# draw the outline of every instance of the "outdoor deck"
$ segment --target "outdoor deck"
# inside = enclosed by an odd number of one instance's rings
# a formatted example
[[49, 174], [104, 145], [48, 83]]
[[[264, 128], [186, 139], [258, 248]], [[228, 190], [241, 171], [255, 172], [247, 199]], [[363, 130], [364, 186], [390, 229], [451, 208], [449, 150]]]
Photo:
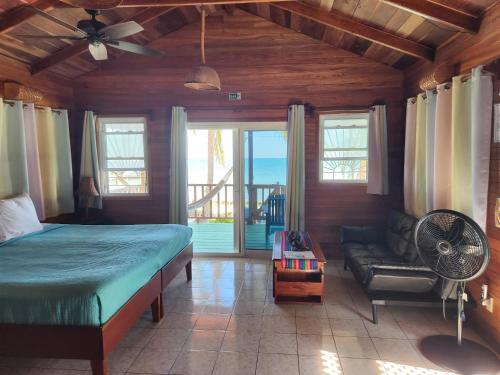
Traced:
[[[192, 222], [188, 225], [193, 228], [193, 237], [194, 251], [200, 253], [204, 252], [209, 253], [234, 253], [234, 246], [233, 223], [196, 223]], [[259, 250], [266, 249], [265, 232], [265, 224], [254, 224], [252, 225], [246, 225], [246, 249], [253, 250], [257, 249]], [[270, 251], [273, 241], [273, 234], [270, 234], [268, 242], [268, 248]]]

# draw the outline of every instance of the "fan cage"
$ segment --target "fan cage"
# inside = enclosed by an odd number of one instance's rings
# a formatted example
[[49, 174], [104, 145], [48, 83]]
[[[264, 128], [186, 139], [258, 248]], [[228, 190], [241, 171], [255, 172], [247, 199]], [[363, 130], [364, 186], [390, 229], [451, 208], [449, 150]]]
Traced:
[[465, 282], [474, 279], [483, 273], [488, 265], [490, 256], [485, 234], [479, 226], [469, 217], [461, 213], [450, 210], [436, 210], [430, 212], [420, 219], [414, 231], [414, 240], [419, 256], [426, 265], [438, 275], [448, 280]]

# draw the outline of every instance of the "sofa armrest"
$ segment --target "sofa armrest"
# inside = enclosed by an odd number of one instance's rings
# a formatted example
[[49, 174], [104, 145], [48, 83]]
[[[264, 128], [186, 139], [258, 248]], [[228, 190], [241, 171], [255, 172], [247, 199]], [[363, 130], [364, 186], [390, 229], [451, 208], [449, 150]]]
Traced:
[[425, 293], [430, 292], [434, 287], [439, 277], [428, 268], [424, 266], [418, 266], [400, 264], [396, 265], [371, 265], [364, 284], [369, 291], [391, 291], [396, 292]]
[[341, 226], [340, 233], [340, 240], [341, 244], [351, 242], [364, 243], [362, 244], [373, 243], [383, 243], [385, 239], [385, 235], [384, 231], [379, 228], [375, 227], [367, 226]]

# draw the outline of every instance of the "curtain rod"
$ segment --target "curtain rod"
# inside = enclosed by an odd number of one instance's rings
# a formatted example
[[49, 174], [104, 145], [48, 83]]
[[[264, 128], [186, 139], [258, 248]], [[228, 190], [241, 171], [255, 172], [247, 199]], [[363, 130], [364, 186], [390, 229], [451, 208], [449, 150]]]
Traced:
[[[214, 107], [192, 106], [188, 106], [184, 107], [186, 111], [233, 111], [256, 110], [288, 110], [288, 107], [294, 103], [285, 106], [281, 105], [253, 105], [234, 107]], [[340, 106], [336, 107], [315, 107], [309, 103], [304, 103], [305, 109], [306, 107], [306, 112], [310, 111], [319, 113], [328, 112], [332, 112], [336, 111], [341, 112], [364, 112], [373, 110], [376, 108], [373, 106], [361, 107], [344, 107]]]
[[[4, 98], [3, 102], [11, 106], [11, 107], [14, 106], [15, 102], [16, 101], [10, 100], [5, 100]], [[51, 111], [57, 113], [57, 114], [61, 114], [62, 112], [61, 110], [53, 109], [51, 109]], [[45, 109], [48, 107], [38, 106], [35, 105], [34, 108], [37, 109]], [[27, 108], [28, 106], [27, 104], [23, 104], [23, 108]]]
[[[473, 73], [467, 73], [462, 75], [457, 75], [461, 78], [461, 82], [466, 82], [471, 78], [472, 74]], [[487, 70], [483, 69], [481, 71], [482, 76], [483, 75], [492, 76], [490, 77], [496, 78], [496, 74]], [[444, 90], [448, 90], [452, 88], [452, 82], [446, 82], [444, 85]], [[414, 104], [416, 103], [416, 97], [413, 97], [409, 99], [411, 99], [411, 103]], [[437, 88], [435, 88], [431, 91], [435, 94], [437, 94]], [[423, 98], [427, 100], [427, 96], [424, 92]]]

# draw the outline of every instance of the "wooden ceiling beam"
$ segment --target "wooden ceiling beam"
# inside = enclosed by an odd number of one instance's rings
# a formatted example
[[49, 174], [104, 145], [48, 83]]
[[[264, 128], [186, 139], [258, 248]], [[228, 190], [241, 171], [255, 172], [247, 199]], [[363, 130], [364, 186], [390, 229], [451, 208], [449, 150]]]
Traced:
[[[216, 5], [235, 4], [256, 3], [269, 3], [269, 0], [205, 0], [201, 1], [191, 0], [123, 0], [121, 4], [117, 7], [157, 7], [172, 6], [176, 7], [185, 6], [208, 5]], [[274, 0], [277, 1], [291, 1], [289, 0]]]
[[0, 21], [0, 35], [8, 32], [21, 23], [29, 19], [37, 14], [33, 7], [45, 11], [51, 11], [60, 0], [37, 0], [29, 5], [25, 5], [20, 7], [15, 8], [5, 13]]
[[272, 3], [272, 6], [285, 10], [317, 22], [328, 27], [334, 28], [353, 35], [418, 58], [433, 61], [435, 52], [434, 48], [402, 37], [384, 30], [373, 27], [356, 20], [348, 17], [337, 11], [326, 11], [321, 9], [301, 2], [288, 1], [282, 2]]
[[[51, 67], [61, 63], [70, 58], [75, 57], [87, 51], [88, 51], [88, 42], [84, 40], [82, 41], [78, 41], [70, 46], [64, 48], [48, 56], [33, 63], [31, 67], [31, 74], [34, 75], [46, 70]], [[165, 7], [161, 8], [148, 8], [128, 18], [122, 20], [118, 22], [134, 21], [141, 25], [151, 21], [175, 9], [174, 7]]]
[[430, 0], [382, 0], [382, 2], [421, 16], [425, 18], [440, 22], [463, 31], [477, 32], [481, 23], [479, 18], [455, 8], [450, 7]]

